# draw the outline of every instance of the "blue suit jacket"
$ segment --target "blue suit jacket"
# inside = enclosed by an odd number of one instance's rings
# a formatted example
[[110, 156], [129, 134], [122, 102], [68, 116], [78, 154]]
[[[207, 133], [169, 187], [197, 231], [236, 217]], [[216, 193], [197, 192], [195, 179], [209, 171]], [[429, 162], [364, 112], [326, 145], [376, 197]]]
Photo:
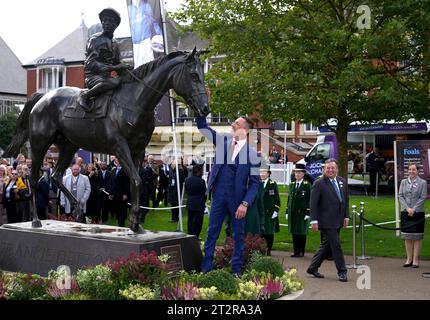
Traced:
[[[231, 190], [235, 206], [238, 207], [242, 201], [246, 201], [250, 206], [253, 202], [259, 189], [259, 173], [260, 161], [255, 150], [246, 143], [239, 153], [235, 160], [237, 167], [233, 190]], [[216, 151], [215, 162], [210, 173], [207, 190], [207, 194], [216, 184], [217, 178], [221, 168], [224, 163], [225, 154], [227, 153], [227, 159], [231, 159], [231, 153], [230, 148], [232, 141], [232, 137], [229, 135], [221, 135], [211, 128], [208, 125], [205, 117], [197, 117], [197, 126], [200, 131], [204, 135], [215, 145]]]

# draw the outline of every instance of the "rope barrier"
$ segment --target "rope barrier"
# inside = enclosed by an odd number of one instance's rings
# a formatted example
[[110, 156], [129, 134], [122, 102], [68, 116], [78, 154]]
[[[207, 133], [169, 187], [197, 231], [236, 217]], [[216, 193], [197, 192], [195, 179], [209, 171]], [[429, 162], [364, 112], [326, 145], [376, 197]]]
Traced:
[[[155, 210], [168, 210], [180, 208], [187, 207], [184, 205], [180, 206], [166, 207], [160, 208], [156, 208], [150, 207], [140, 206], [138, 207], [142, 209]], [[111, 195], [106, 190], [102, 189], [99, 190], [110, 196]], [[131, 206], [131, 203], [127, 202], [128, 205]]]
[[[403, 228], [402, 227], [396, 228], [384, 227], [379, 224], [379, 225], [363, 217], [361, 218], [365, 221], [375, 227], [385, 230], [397, 231], [398, 230], [406, 229], [413, 226], [417, 225], [421, 223], [427, 219], [430, 218], [430, 214], [427, 214], [424, 218], [418, 221]], [[398, 221], [393, 221], [396, 222]]]
[[[397, 230], [401, 230], [401, 228], [395, 228], [381, 227], [381, 225], [392, 224], [397, 222], [396, 220], [378, 223], [374, 223], [364, 218], [362, 219], [370, 224], [363, 225], [365, 226], [363, 227], [372, 227], [372, 226], [387, 230], [393, 230], [393, 231]], [[424, 219], [421, 220], [409, 226], [412, 226], [416, 224], [421, 223], [422, 221], [430, 218], [430, 214], [427, 214]], [[284, 227], [288, 227], [288, 224], [279, 224], [279, 225]], [[354, 227], [352, 226], [347, 226], [346, 229], [350, 229]], [[311, 226], [309, 226], [309, 229], [311, 229]]]

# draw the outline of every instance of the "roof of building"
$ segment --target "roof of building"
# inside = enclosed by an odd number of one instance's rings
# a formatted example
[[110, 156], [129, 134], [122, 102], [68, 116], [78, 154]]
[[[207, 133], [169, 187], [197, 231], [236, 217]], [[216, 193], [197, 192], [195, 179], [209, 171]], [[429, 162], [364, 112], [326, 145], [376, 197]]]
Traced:
[[84, 23], [80, 23], [82, 24], [76, 29], [55, 45], [44, 53], [32, 61], [24, 65], [24, 67], [30, 67], [38, 64], [38, 61], [43, 60], [50, 58], [63, 59], [66, 63], [73, 62], [84, 61], [85, 57], [85, 50], [86, 44], [88, 37], [88, 29]]
[[0, 38], [0, 71], [0, 92], [4, 93], [19, 94], [19, 95], [26, 94], [26, 72], [24, 68], [22, 68], [20, 60], [17, 57], [1, 37]]
[[[93, 34], [102, 30], [100, 23], [94, 25], [89, 28], [87, 28], [83, 22], [75, 31], [74, 31], [47, 51], [32, 61], [24, 65], [24, 67], [31, 67], [38, 64], [38, 62], [43, 61], [49, 58], [64, 59], [64, 63], [77, 62], [83, 62], [85, 58], [85, 50], [87, 39]], [[198, 50], [207, 47], [208, 43], [198, 38], [195, 34], [188, 32], [182, 32], [179, 25], [175, 22], [168, 19], [166, 25], [169, 52], [176, 51], [191, 51], [196, 46]], [[131, 37], [125, 37], [123, 38], [116, 38], [120, 46], [121, 56], [122, 59], [132, 58], [133, 56]]]

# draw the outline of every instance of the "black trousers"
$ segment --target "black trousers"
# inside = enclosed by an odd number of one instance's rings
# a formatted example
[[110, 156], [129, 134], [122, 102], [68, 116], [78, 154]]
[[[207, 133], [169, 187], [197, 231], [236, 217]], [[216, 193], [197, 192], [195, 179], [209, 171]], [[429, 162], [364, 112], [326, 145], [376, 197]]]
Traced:
[[[320, 241], [321, 239], [320, 243], [323, 243], [325, 241], [325, 237], [323, 233], [321, 231], [320, 234]], [[329, 247], [328, 252], [327, 259], [332, 259], [332, 253], [330, 248]]]
[[17, 215], [16, 202], [14, 201], [9, 200], [5, 198], [4, 199], [3, 205], [6, 210], [7, 215], [8, 223], [13, 223], [22, 222], [21, 219], [21, 217]]
[[304, 255], [305, 251], [306, 241], [306, 235], [293, 234], [292, 236], [294, 253], [296, 255], [300, 254]]
[[109, 219], [110, 201], [108, 197], [108, 195], [103, 192], [100, 192], [99, 197], [100, 208], [102, 220], [102, 222], [107, 222]]
[[194, 210], [188, 210], [188, 220], [187, 224], [188, 230], [187, 228], [187, 233], [191, 235], [195, 235], [198, 238], [200, 234], [202, 229], [203, 221], [204, 211]]
[[328, 256], [331, 250], [333, 258], [337, 268], [338, 274], [346, 273], [347, 271], [343, 254], [340, 244], [340, 239], [339, 235], [340, 231], [340, 228], [336, 229], [331, 229], [321, 228], [320, 231], [323, 235], [324, 239], [315, 255], [314, 256], [308, 269], [314, 270], [318, 270], [322, 263]]
[[155, 207], [158, 207], [159, 203], [162, 201], [164, 202], [164, 206], [168, 206], [168, 188], [167, 186], [165, 187], [159, 187], [158, 190], [157, 196], [155, 204]]
[[376, 182], [377, 172], [372, 171], [370, 172], [369, 173], [369, 181], [370, 179], [369, 192], [371, 194], [375, 194], [376, 190]]
[[37, 214], [39, 219], [42, 220], [46, 220], [47, 218], [48, 207], [37, 207]]
[[[176, 209], [171, 209], [171, 221], [178, 222], [179, 220], [179, 208], [174, 208]], [[172, 206], [178, 206], [178, 204], [172, 204]]]
[[263, 234], [262, 236], [266, 241], [267, 243], [268, 255], [272, 249], [274, 240], [274, 234]]
[[127, 201], [121, 201], [116, 200], [112, 201], [112, 210], [116, 215], [119, 227], [125, 227], [125, 223], [127, 215], [128, 210], [127, 212], [128, 207], [127, 205]]
[[[152, 206], [155, 207], [157, 202], [156, 197], [156, 188], [153, 183], [154, 183], [153, 181], [149, 181], [148, 189], [149, 195], [148, 195], [150, 200], [152, 201]], [[149, 201], [148, 202], [149, 204]]]

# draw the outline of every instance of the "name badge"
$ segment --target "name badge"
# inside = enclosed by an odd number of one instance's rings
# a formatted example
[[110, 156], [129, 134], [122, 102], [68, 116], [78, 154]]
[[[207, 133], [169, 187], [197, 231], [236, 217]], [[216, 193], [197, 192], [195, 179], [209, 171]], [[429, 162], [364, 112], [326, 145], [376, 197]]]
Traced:
[[273, 190], [269, 190], [269, 194], [270, 196], [274, 196], [275, 195], [275, 191]]

